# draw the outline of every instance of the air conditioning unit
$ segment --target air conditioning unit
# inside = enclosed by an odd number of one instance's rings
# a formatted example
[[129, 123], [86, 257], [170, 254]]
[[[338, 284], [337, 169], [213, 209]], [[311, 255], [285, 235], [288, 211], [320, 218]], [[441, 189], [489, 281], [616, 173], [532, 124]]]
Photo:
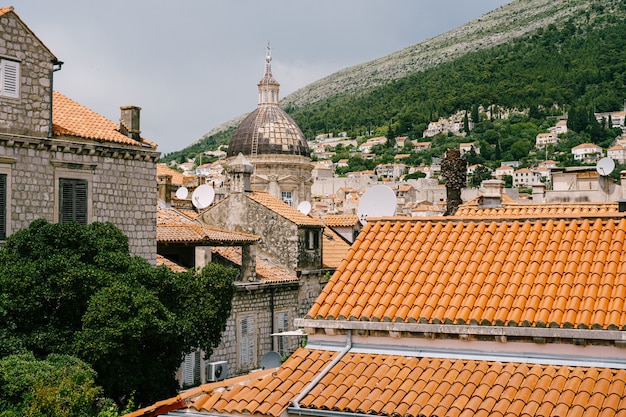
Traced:
[[206, 374], [207, 382], [213, 382], [222, 380], [227, 377], [227, 361], [218, 361], [212, 362], [207, 363], [206, 368]]

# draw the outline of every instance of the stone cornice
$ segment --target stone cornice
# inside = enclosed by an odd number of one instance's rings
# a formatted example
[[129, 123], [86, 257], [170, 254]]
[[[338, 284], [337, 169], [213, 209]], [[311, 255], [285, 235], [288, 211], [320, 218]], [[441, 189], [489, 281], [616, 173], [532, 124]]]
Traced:
[[106, 157], [117, 159], [138, 160], [156, 163], [161, 154], [153, 149], [143, 149], [139, 147], [133, 147], [113, 144], [115, 143], [106, 144], [94, 142], [88, 142], [74, 141], [65, 139], [41, 137], [0, 133], [0, 145], [8, 147], [17, 148], [33, 149], [41, 151], [70, 153], [70, 154]]

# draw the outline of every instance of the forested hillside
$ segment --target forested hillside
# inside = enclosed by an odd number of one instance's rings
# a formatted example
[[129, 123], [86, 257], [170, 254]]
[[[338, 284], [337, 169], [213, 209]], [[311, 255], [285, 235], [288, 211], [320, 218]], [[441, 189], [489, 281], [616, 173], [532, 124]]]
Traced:
[[[595, 111], [621, 110], [626, 96], [626, 53], [623, 46], [626, 41], [626, 4], [618, 1], [563, 1], [554, 2], [562, 7], [547, 26], [534, 28], [532, 32], [516, 37], [510, 34], [518, 34], [513, 22], [508, 22], [509, 40], [486, 50], [464, 44], [456, 49], [472, 50], [455, 59], [441, 62], [435, 66], [389, 81], [380, 86], [352, 90], [307, 104], [296, 104], [297, 100], [286, 99], [285, 110], [292, 115], [309, 140], [321, 133], [346, 131], [352, 137], [375, 134], [407, 135], [412, 138], [419, 138], [429, 122], [460, 112], [470, 111], [479, 106], [504, 113], [511, 109], [532, 109], [536, 127], [534, 135], [545, 125], [545, 118], [562, 113], [573, 107]], [[163, 160], [182, 159], [193, 157], [202, 150], [214, 149], [217, 145], [227, 143], [230, 130], [205, 137], [191, 147], [167, 156]], [[517, 141], [507, 137], [500, 137], [498, 153], [501, 157]], [[545, 1], [528, 1], [518, 0], [509, 6], [518, 8], [522, 5], [529, 9], [531, 4], [544, 4]], [[537, 7], [537, 21], [545, 21], [546, 10]], [[520, 13], [520, 26], [528, 28], [528, 16]], [[497, 12], [504, 15], [509, 5], [502, 8]], [[529, 148], [530, 132], [523, 148]], [[566, 15], [563, 5], [571, 5]], [[596, 142], [606, 139], [597, 135]], [[447, 54], [446, 49], [440, 49], [440, 53]], [[477, 31], [475, 21], [472, 30]]]

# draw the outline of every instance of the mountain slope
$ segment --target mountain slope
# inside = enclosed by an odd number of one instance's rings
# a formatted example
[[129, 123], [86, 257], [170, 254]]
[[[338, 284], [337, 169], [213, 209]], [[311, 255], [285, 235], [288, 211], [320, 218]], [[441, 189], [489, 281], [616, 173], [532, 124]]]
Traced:
[[401, 50], [381, 58], [341, 70], [329, 76], [314, 82], [285, 97], [280, 103], [285, 107], [301, 107], [338, 94], [355, 92], [379, 86], [392, 80], [402, 78], [412, 74], [453, 60], [470, 52], [491, 48], [532, 32], [541, 27], [545, 27], [590, 6], [590, 1], [552, 0], [516, 0], [458, 28]]
[[[451, 62], [476, 51], [489, 50], [517, 39], [535, 31], [564, 21], [575, 15], [588, 12], [594, 5], [620, 3], [616, 1], [578, 0], [516, 0], [456, 29], [406, 48], [384, 57], [345, 69], [317, 81], [285, 97], [281, 102], [281, 106], [289, 112], [305, 110], [316, 103], [335, 97], [352, 95], [365, 92], [390, 83], [396, 80], [402, 80], [429, 69], [435, 68], [444, 63]], [[183, 150], [166, 156], [163, 160], [180, 159], [183, 155], [192, 156], [204, 149], [214, 149], [216, 135], [220, 136], [219, 143], [227, 143], [223, 133], [243, 120], [244, 114], [212, 129], [198, 141]], [[204, 146], [208, 138], [213, 146]]]

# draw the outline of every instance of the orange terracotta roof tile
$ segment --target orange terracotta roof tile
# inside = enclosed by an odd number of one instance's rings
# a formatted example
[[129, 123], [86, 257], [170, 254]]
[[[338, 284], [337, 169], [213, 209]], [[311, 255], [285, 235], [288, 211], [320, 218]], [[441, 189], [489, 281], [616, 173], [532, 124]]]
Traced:
[[184, 183], [183, 174], [173, 169], [162, 163], [159, 163], [156, 165], [157, 169], [157, 176], [164, 175], [168, 175], [172, 176], [171, 184], [173, 185], [182, 186]]
[[622, 284], [626, 269], [625, 243], [626, 217], [589, 219], [578, 218], [510, 221], [454, 219], [384, 219], [368, 222], [348, 253], [347, 259], [341, 264], [308, 313], [308, 318], [327, 320], [343, 318], [370, 321], [488, 324], [493, 325], [518, 325], [607, 329], [621, 329], [626, 327], [626, 316], [623, 312], [626, 285]]
[[[266, 283], [293, 282], [299, 282], [298, 277], [289, 273], [286, 269], [272, 264], [262, 258], [258, 257], [256, 259], [256, 271], [257, 277], [261, 282]], [[223, 246], [225, 247], [213, 247], [212, 252], [228, 260], [236, 265], [241, 266], [241, 247]]]
[[81, 138], [97, 142], [112, 143], [134, 147], [147, 147], [153, 150], [157, 149], [155, 144], [142, 138], [139, 142], [119, 132], [119, 125], [63, 95], [55, 90], [53, 93], [53, 133], [58, 136], [69, 136]]
[[616, 215], [618, 212], [618, 203], [614, 202], [572, 202], [562, 203], [558, 202], [550, 203], [545, 203], [517, 202], [504, 194], [502, 197], [502, 205], [498, 207], [481, 207], [479, 203], [480, 197], [460, 205], [454, 217], [484, 217], [507, 218], [513, 219], [518, 218], [563, 217], [584, 217], [610, 215]]
[[318, 219], [304, 214], [280, 200], [265, 192], [256, 191], [245, 195], [250, 199], [262, 205], [299, 226], [314, 226], [323, 227], [323, 223]]
[[[529, 364], [403, 356], [387, 354], [370, 354], [347, 352], [298, 403], [305, 415], [306, 410], [332, 410], [337, 412], [414, 417], [421, 415], [464, 415], [479, 416], [506, 415], [515, 416], [538, 415], [615, 415], [626, 412], [626, 393], [624, 389], [626, 370]], [[219, 384], [210, 384], [128, 415], [133, 417], [158, 415], [158, 408], [211, 415], [222, 414], [246, 414], [279, 417], [293, 406], [293, 402], [322, 370], [326, 369], [337, 353], [319, 350], [300, 348], [281, 367], [247, 380], [225, 380]]]
[[352, 227], [356, 225], [359, 221], [358, 216], [354, 215], [340, 214], [342, 215], [336, 214], [323, 215], [322, 220], [324, 224], [330, 227]]
[[201, 225], [192, 221], [174, 209], [167, 209], [157, 206], [157, 242], [164, 243], [205, 244], [209, 242], [215, 245], [230, 245], [251, 244], [259, 241], [260, 237], [255, 235], [239, 232], [234, 232], [209, 226]]
[[351, 246], [343, 240], [339, 235], [329, 228], [325, 228], [323, 232], [322, 253], [322, 266], [325, 268], [337, 268], [345, 258]]
[[156, 261], [156, 265], [158, 266], [163, 265], [175, 272], [184, 272], [188, 269], [168, 259], [161, 255], [157, 254]]

